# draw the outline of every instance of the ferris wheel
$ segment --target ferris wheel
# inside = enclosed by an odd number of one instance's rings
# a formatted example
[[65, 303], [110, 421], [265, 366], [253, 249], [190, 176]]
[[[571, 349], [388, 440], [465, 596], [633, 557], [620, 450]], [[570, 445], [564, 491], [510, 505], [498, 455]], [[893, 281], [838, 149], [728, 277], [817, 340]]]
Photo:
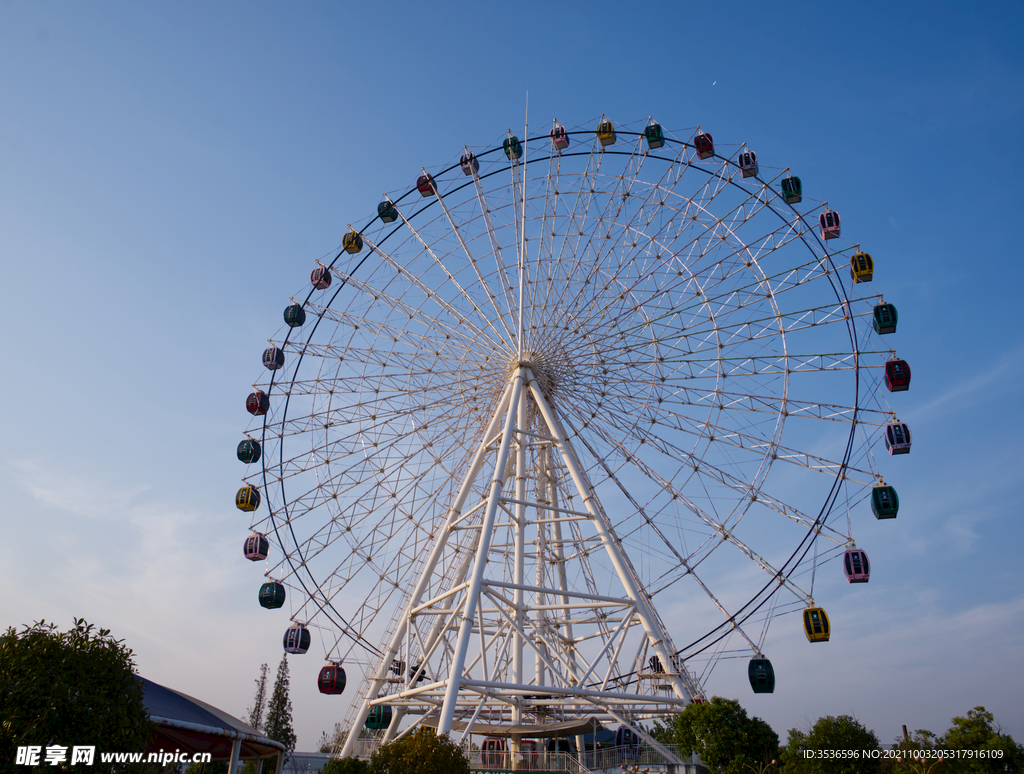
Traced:
[[570, 129], [555, 122], [533, 136], [506, 134], [488, 146], [456, 148], [450, 164], [410, 171], [410, 189], [382, 196], [374, 218], [348, 226], [340, 249], [317, 262], [307, 286], [285, 309], [283, 326], [262, 356], [267, 371], [245, 403], [253, 419], [237, 455], [249, 468], [235, 503], [253, 516], [244, 554], [266, 568], [259, 603], [290, 612], [285, 649], [302, 654], [319, 640], [329, 664], [320, 671], [321, 691], [338, 693], [349, 675], [361, 677], [349, 717], [349, 753], [365, 725], [386, 741], [425, 723], [451, 735], [573, 736], [600, 722], [614, 722], [646, 738], [639, 720], [665, 716], [704, 696], [702, 685], [716, 665], [742, 657], [755, 692], [773, 691], [770, 626], [801, 626], [812, 643], [829, 639], [830, 622], [813, 586], [823, 573], [844, 572], [850, 582], [867, 582], [871, 568], [852, 527], [866, 517], [894, 518], [899, 497], [880, 475], [873, 451], [909, 452], [910, 433], [882, 396], [909, 387], [910, 369], [880, 338], [896, 331], [896, 307], [869, 291], [875, 263], [846, 233], [829, 203], [804, 197], [800, 179], [781, 166], [765, 167], [746, 145], [723, 146], [699, 128], [670, 133], [653, 120], [623, 127], [602, 116], [595, 124]]

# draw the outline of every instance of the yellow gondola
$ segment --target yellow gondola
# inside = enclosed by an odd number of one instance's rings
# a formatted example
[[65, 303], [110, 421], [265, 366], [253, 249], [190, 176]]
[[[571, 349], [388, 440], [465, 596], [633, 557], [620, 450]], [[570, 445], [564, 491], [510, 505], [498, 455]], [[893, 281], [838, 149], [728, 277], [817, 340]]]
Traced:
[[829, 640], [830, 632], [830, 627], [829, 620], [823, 608], [809, 607], [804, 610], [803, 616], [805, 633], [809, 642], [825, 642]]
[[854, 253], [851, 259], [851, 277], [855, 283], [868, 282], [872, 281], [873, 269], [873, 260], [870, 254], [858, 251]]

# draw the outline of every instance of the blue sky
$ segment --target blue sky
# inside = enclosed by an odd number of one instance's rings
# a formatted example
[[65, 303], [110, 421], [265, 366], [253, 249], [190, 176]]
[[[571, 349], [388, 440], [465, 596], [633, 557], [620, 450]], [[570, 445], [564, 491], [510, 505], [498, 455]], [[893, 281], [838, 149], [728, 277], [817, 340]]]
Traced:
[[[448, 166], [466, 145], [486, 145], [522, 124], [528, 88], [531, 124], [591, 125], [603, 114], [623, 123], [655, 116], [666, 128], [702, 128], [784, 163], [831, 203], [884, 269], [886, 298], [900, 307], [897, 349], [913, 366], [913, 387], [898, 403], [916, 441], [908, 458], [879, 460], [902, 500], [897, 521], [860, 523], [857, 542], [870, 550], [875, 572], [868, 586], [837, 588], [828, 608], [837, 632], [828, 646], [809, 646], [798, 632], [770, 652], [780, 681], [774, 696], [753, 696], [740, 670], [715, 670], [708, 692], [735, 697], [781, 733], [827, 714], [854, 714], [887, 743], [906, 726], [944, 732], [951, 717], [982, 703], [1019, 742], [1024, 736], [1017, 667], [1024, 647], [1024, 583], [1020, 569], [1022, 470], [1020, 387], [1024, 373], [1019, 292], [1024, 277], [1015, 230], [1023, 185], [1015, 164], [1024, 124], [1023, 10], [1012, 3], [718, 4], [516, 4], [223, 3], [113, 4], [6, 3], [0, 9], [0, 248], [6, 363], [0, 390], [7, 413], [0, 444], [6, 538], [0, 546], [1, 626], [84, 617], [127, 640], [144, 675], [241, 716], [250, 702], [260, 663], [280, 661], [282, 621], [256, 606], [250, 565], [238, 554], [248, 524], [230, 504], [241, 473], [233, 450], [247, 421], [241, 402], [262, 374], [258, 356], [317, 259], [335, 249], [348, 225], [371, 217], [381, 192], [408, 188], [421, 168]], [[313, 653], [292, 660], [292, 694], [300, 747], [307, 749], [344, 714], [345, 697], [320, 697], [313, 683], [321, 662]]]

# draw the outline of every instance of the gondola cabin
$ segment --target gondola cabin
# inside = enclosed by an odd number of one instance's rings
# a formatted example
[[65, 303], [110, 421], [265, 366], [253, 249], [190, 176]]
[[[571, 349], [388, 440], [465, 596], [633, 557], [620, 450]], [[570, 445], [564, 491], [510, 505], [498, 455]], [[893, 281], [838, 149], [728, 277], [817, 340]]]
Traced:
[[262, 416], [267, 414], [269, 410], [269, 396], [261, 390], [256, 390], [247, 397], [245, 405], [248, 412], [255, 416]]
[[560, 151], [566, 149], [571, 142], [566, 129], [564, 126], [556, 124], [552, 130], [550, 135], [554, 148]]
[[342, 694], [346, 685], [346, 673], [340, 665], [333, 664], [322, 667], [318, 677], [318, 686], [319, 692], [323, 694], [336, 695]]
[[871, 282], [873, 274], [873, 260], [870, 254], [858, 251], [853, 254], [851, 258], [851, 277], [854, 283]]
[[904, 391], [908, 391], [911, 378], [911, 372], [908, 364], [904, 360], [896, 359], [886, 361], [885, 368], [885, 375], [884, 379], [887, 389], [891, 392]]
[[378, 215], [382, 222], [389, 223], [396, 221], [398, 217], [398, 212], [397, 207], [391, 202], [386, 200], [379, 203], [377, 209]]
[[481, 760], [481, 767], [494, 769], [505, 768], [507, 748], [505, 738], [488, 737], [482, 742], [480, 750]]
[[911, 444], [911, 434], [909, 428], [906, 423], [894, 421], [887, 424], [885, 430], [885, 440], [886, 448], [890, 455], [905, 454], [910, 452]]
[[636, 732], [627, 726], [621, 725], [616, 729], [615, 740], [615, 747], [637, 747], [640, 743], [640, 739]]
[[781, 190], [783, 199], [785, 203], [790, 204], [800, 203], [802, 200], [802, 186], [800, 178], [795, 176], [788, 176], [782, 179], [781, 184]]
[[657, 674], [664, 674], [665, 671], [661, 660], [659, 656], [656, 655], [649, 658], [648, 663], [648, 667], [651, 672]]
[[416, 183], [416, 190], [425, 198], [432, 196], [435, 192], [436, 188], [432, 176], [429, 174], [425, 174], [418, 177]]
[[252, 561], [261, 561], [267, 558], [269, 551], [269, 542], [266, 537], [257, 533], [255, 533], [246, 538], [243, 548], [244, 557]]
[[844, 555], [844, 573], [849, 583], [865, 583], [869, 581], [870, 573], [870, 566], [866, 552], [860, 549], [848, 549]]
[[829, 640], [830, 632], [830, 627], [829, 620], [824, 610], [820, 608], [811, 607], [804, 610], [803, 617], [805, 633], [809, 642], [825, 642]]
[[287, 628], [283, 640], [284, 649], [287, 653], [294, 654], [305, 654], [309, 649], [311, 642], [311, 636], [309, 630], [304, 626], [300, 625], [296, 625]]
[[597, 137], [603, 148], [612, 145], [616, 142], [617, 138], [613, 125], [611, 121], [603, 121], [598, 124], [596, 131]]
[[841, 232], [840, 225], [840, 216], [838, 212], [828, 209], [819, 215], [819, 220], [820, 232], [822, 239], [827, 240], [839, 237]]
[[283, 318], [287, 325], [292, 328], [301, 327], [304, 323], [306, 318], [306, 314], [302, 306], [297, 303], [293, 303], [284, 309]]
[[748, 664], [748, 678], [752, 689], [754, 693], [773, 693], [775, 685], [775, 677], [773, 668], [769, 659], [762, 655], [757, 655], [752, 658]]
[[257, 488], [249, 483], [238, 490], [235, 497], [235, 503], [237, 508], [243, 511], [249, 512], [254, 511], [259, 507], [261, 501], [261, 497]]
[[899, 501], [897, 493], [894, 487], [886, 485], [879, 485], [872, 488], [871, 503], [872, 512], [877, 519], [887, 519], [896, 518], [899, 507]]
[[261, 454], [261, 447], [258, 441], [250, 438], [247, 438], [239, 443], [236, 453], [238, 459], [244, 463], [249, 464], [259, 461]]
[[310, 277], [311, 283], [315, 288], [322, 290], [331, 286], [332, 277], [329, 269], [324, 266], [319, 266], [313, 270]]
[[753, 151], [745, 150], [738, 155], [738, 165], [744, 178], [756, 176], [758, 173], [758, 168], [756, 155]]
[[694, 138], [694, 146], [700, 158], [705, 159], [712, 157], [714, 154], [713, 140], [711, 135], [700, 131]]
[[376, 705], [371, 707], [370, 711], [365, 722], [365, 727], [372, 730], [381, 730], [386, 729], [390, 726], [393, 716], [393, 712], [391, 707], [387, 705]]
[[663, 147], [665, 142], [661, 125], [657, 123], [652, 123], [645, 127], [644, 132], [644, 137], [650, 150], [657, 149]]
[[283, 350], [273, 345], [265, 350], [262, 356], [263, 365], [269, 370], [277, 370], [283, 366], [285, 362], [285, 356]]
[[896, 307], [890, 303], [880, 303], [875, 305], [873, 313], [873, 325], [877, 334], [887, 334], [896, 332], [898, 317]]
[[473, 153], [467, 151], [460, 157], [460, 167], [465, 176], [470, 176], [479, 171], [479, 161]]
[[518, 160], [522, 157], [523, 153], [522, 145], [517, 137], [515, 135], [506, 138], [503, 142], [503, 150], [505, 154], [510, 161], [514, 161]]
[[259, 603], [263, 608], [270, 609], [278, 609], [282, 607], [286, 599], [286, 591], [284, 585], [274, 581], [262, 584], [259, 593]]
[[360, 252], [363, 246], [363, 241], [360, 235], [353, 230], [345, 234], [342, 242], [342, 246], [345, 251], [351, 254], [356, 254]]

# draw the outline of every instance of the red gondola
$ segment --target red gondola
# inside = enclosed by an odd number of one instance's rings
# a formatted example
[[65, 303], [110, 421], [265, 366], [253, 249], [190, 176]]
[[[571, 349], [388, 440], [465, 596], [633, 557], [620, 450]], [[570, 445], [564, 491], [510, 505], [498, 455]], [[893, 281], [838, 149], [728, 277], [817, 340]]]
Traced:
[[489, 737], [484, 739], [480, 749], [481, 764], [481, 768], [488, 769], [498, 769], [505, 768], [507, 746], [504, 738]]
[[430, 197], [435, 193], [436, 189], [433, 178], [430, 174], [425, 174], [418, 177], [416, 184], [416, 188], [423, 197]]
[[694, 145], [701, 159], [706, 159], [714, 156], [714, 149], [712, 137], [709, 133], [699, 132], [694, 138]]
[[320, 671], [318, 678], [318, 688], [320, 693], [334, 695], [342, 694], [346, 685], [346, 675], [344, 670], [341, 666], [332, 664], [333, 665], [324, 666]]
[[269, 410], [269, 396], [261, 390], [256, 390], [247, 397], [246, 402], [246, 410], [255, 416], [262, 416], [267, 414]]
[[850, 549], [845, 552], [844, 559], [844, 573], [849, 583], [864, 583], [869, 581], [870, 573], [870, 566], [866, 552], [860, 549]]
[[908, 390], [911, 378], [911, 372], [908, 364], [904, 360], [896, 359], [886, 361], [885, 368], [885, 375], [884, 379], [887, 389], [891, 392], [904, 391]]

